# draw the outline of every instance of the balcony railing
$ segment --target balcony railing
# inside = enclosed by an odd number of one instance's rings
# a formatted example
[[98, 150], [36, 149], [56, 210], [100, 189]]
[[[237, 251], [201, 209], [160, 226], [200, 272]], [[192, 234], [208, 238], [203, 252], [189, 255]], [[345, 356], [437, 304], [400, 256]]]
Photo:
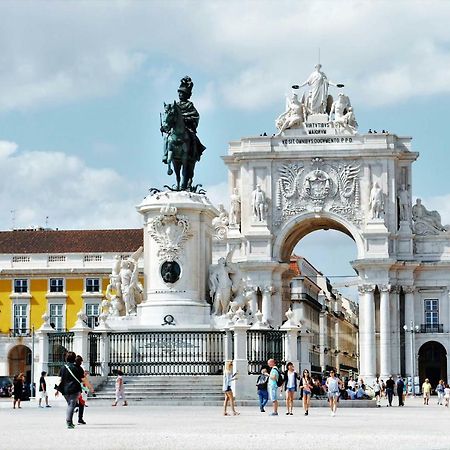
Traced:
[[9, 330], [9, 336], [12, 337], [30, 337], [31, 335], [31, 329], [27, 328], [15, 328]]
[[420, 332], [423, 333], [443, 333], [443, 324], [421, 324], [420, 328]]

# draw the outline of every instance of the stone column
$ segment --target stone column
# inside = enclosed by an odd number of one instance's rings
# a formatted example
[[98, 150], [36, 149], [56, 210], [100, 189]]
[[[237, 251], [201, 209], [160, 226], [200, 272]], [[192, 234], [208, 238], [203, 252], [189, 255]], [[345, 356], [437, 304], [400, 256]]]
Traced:
[[110, 344], [109, 339], [107, 333], [109, 331], [109, 327], [103, 317], [101, 315], [100, 320], [100, 325], [96, 328], [96, 332], [101, 333], [100, 342], [100, 351], [101, 375], [103, 377], [109, 376], [109, 364]]
[[399, 319], [400, 315], [399, 310], [400, 309], [399, 300], [400, 286], [394, 286], [391, 291], [390, 308], [390, 319], [391, 327], [390, 325], [391, 335], [391, 368], [392, 374], [400, 374], [400, 327], [404, 325], [399, 323]]
[[339, 374], [340, 371], [340, 341], [339, 337], [340, 335], [340, 329], [339, 331], [340, 325], [340, 320], [339, 318], [335, 318], [334, 329], [335, 339], [334, 337], [335, 358], [335, 368]]
[[327, 344], [327, 322], [328, 314], [326, 310], [321, 310], [319, 317], [319, 348], [320, 354], [319, 354], [321, 370], [324, 373], [326, 369], [326, 362], [324, 350]]
[[379, 285], [380, 295], [380, 338], [379, 342], [380, 348], [380, 375], [383, 380], [386, 380], [392, 372], [391, 363], [391, 340], [390, 317], [390, 295], [391, 285]]
[[360, 343], [360, 376], [365, 379], [370, 379], [375, 376], [376, 368], [375, 326], [375, 309], [374, 294], [375, 286], [373, 285], [367, 284], [359, 287], [360, 297], [360, 319], [359, 323]]
[[[38, 342], [38, 351], [39, 359], [35, 373], [33, 382], [39, 381], [40, 374], [43, 370], [48, 373], [48, 366], [49, 348], [48, 335], [55, 331], [49, 324], [49, 317], [47, 313], [42, 316], [43, 320], [43, 325], [36, 331], [36, 335]], [[38, 386], [38, 383], [35, 385]]]
[[274, 286], [269, 285], [265, 286], [262, 290], [262, 305], [263, 321], [267, 323], [271, 323], [272, 319], [272, 306], [271, 302], [272, 296], [275, 291], [273, 287]]
[[74, 326], [70, 331], [74, 333], [73, 346], [73, 350], [77, 355], [81, 355], [85, 361], [83, 365], [87, 367], [90, 365], [88, 359], [89, 355], [88, 348], [88, 335], [91, 329], [84, 321], [86, 317], [83, 311], [81, 309], [77, 315], [78, 318]]
[[233, 371], [238, 374], [238, 381], [234, 382], [233, 391], [237, 400], [242, 400], [247, 398], [251, 398], [252, 393], [254, 396], [254, 377], [248, 375], [247, 343], [247, 331], [250, 327], [245, 319], [242, 315], [230, 329], [234, 334], [234, 364]]
[[292, 362], [297, 369], [299, 367], [299, 363], [298, 346], [297, 339], [300, 328], [298, 324], [293, 319], [294, 313], [290, 308], [285, 314], [288, 320], [281, 326], [281, 329], [286, 332], [285, 341], [285, 349], [284, 360], [287, 362]]
[[[411, 323], [415, 323], [414, 316], [414, 293], [415, 289], [414, 286], [403, 286], [403, 290], [405, 295], [404, 308], [405, 306], [405, 324], [401, 324], [399, 325], [403, 328], [404, 325], [406, 325], [409, 330]], [[405, 334], [405, 369], [406, 373], [401, 375], [412, 376], [413, 368], [411, 365], [411, 354], [414, 350], [411, 346], [411, 338], [408, 331]]]

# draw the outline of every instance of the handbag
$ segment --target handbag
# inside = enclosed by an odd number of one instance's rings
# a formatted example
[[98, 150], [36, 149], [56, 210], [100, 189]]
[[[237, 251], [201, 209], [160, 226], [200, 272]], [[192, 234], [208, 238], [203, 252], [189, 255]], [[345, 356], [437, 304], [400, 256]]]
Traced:
[[82, 391], [82, 393], [86, 393], [86, 395], [89, 391], [89, 389], [85, 386], [83, 384], [73, 373], [67, 364], [65, 367], [76, 381], [80, 384]]

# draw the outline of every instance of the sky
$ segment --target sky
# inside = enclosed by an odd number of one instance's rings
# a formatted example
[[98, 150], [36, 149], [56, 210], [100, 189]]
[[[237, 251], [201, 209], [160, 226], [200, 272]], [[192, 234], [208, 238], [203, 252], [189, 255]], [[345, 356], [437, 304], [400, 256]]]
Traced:
[[[422, 198], [426, 208], [440, 211], [444, 223], [450, 223], [450, 184], [448, 180], [448, 115], [450, 94], [450, 1], [403, 1], [183, 1], [5, 1], [0, 4], [0, 229], [45, 226], [63, 229], [141, 227], [141, 220], [134, 208], [147, 194], [149, 188], [172, 184], [161, 163], [162, 143], [158, 118], [165, 102], [176, 100], [180, 77], [189, 74], [194, 82], [192, 99], [201, 115], [198, 135], [207, 148], [196, 170], [195, 181], [203, 184], [213, 202], [228, 205], [226, 168], [220, 157], [227, 153], [228, 142], [243, 137], [275, 132], [274, 120], [284, 109], [285, 95], [293, 84], [305, 81], [319, 59], [330, 81], [344, 83], [363, 133], [370, 128], [413, 137], [413, 150], [421, 152], [413, 167], [413, 196]], [[316, 232], [302, 240], [297, 249], [326, 274], [337, 275], [353, 273], [347, 262], [356, 256], [354, 244], [347, 236], [334, 232]], [[330, 241], [341, 251], [329, 254]]]

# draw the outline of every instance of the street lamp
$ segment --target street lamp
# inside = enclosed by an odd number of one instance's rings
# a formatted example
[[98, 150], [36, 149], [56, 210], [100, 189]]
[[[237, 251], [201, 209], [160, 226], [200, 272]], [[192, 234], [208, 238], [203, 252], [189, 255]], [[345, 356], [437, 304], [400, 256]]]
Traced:
[[415, 351], [414, 346], [415, 348], [415, 343], [414, 334], [418, 332], [419, 332], [419, 326], [415, 326], [412, 320], [411, 319], [409, 329], [406, 323], [403, 327], [404, 331], [410, 333], [410, 351], [412, 379], [412, 395], [415, 396]]

